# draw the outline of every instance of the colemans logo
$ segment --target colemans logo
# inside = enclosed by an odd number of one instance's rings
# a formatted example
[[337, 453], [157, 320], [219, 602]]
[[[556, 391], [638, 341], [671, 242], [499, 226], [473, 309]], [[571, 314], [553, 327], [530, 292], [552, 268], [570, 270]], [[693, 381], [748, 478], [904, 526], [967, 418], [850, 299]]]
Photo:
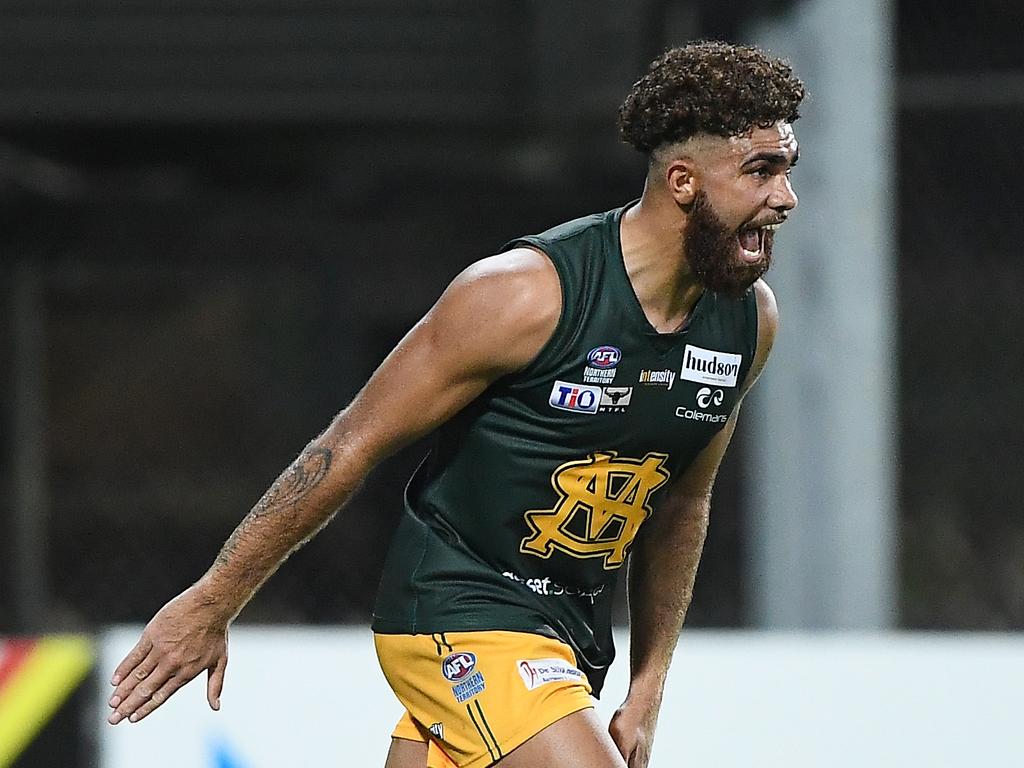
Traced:
[[628, 550], [640, 527], [652, 511], [648, 503], [652, 492], [669, 480], [670, 474], [663, 466], [669, 456], [659, 453], [649, 453], [641, 460], [617, 457], [616, 452], [596, 452], [584, 460], [571, 461], [557, 467], [550, 481], [561, 499], [553, 509], [531, 510], [524, 514], [532, 533], [521, 541], [520, 551], [548, 559], [556, 549], [578, 558], [602, 557], [604, 569], [612, 570], [622, 566]]

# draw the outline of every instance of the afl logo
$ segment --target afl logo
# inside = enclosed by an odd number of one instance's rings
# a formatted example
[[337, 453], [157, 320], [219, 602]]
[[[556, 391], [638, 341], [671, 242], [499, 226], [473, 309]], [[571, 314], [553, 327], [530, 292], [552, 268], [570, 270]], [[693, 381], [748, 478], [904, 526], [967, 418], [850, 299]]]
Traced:
[[451, 682], [458, 682], [464, 679], [474, 670], [476, 662], [476, 655], [470, 652], [459, 652], [447, 656], [442, 663], [442, 671], [445, 678]]
[[595, 368], [604, 369], [614, 368], [621, 360], [621, 352], [618, 348], [611, 346], [599, 346], [589, 351], [587, 359], [590, 365]]

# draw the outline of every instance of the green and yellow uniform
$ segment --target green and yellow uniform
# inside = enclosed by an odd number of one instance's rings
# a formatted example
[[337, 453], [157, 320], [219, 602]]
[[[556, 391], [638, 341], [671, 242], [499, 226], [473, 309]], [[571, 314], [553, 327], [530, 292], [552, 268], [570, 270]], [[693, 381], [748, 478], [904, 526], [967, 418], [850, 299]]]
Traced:
[[[374, 612], [373, 631], [379, 635], [423, 635], [498, 630], [552, 637], [567, 645], [594, 692], [598, 694], [614, 652], [611, 634], [611, 604], [614, 582], [644, 521], [656, 511], [659, 497], [726, 423], [755, 354], [758, 310], [753, 292], [738, 301], [705, 290], [684, 331], [660, 334], [648, 322], [625, 271], [619, 237], [622, 208], [568, 222], [544, 233], [512, 241], [505, 248], [527, 245], [543, 250], [553, 262], [562, 284], [562, 313], [551, 338], [528, 368], [500, 379], [440, 429], [435, 446], [409, 482], [404, 515], [388, 556]], [[455, 703], [459, 682], [442, 678]], [[486, 697], [488, 680], [483, 689], [472, 696]]]

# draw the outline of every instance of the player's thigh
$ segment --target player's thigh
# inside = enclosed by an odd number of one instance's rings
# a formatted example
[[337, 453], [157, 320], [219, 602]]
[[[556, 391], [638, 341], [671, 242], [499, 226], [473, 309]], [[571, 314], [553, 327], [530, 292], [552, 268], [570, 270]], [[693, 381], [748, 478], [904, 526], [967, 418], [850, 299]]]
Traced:
[[392, 738], [391, 746], [386, 759], [385, 768], [425, 768], [427, 764], [428, 745], [424, 742], [420, 742], [402, 738]]
[[606, 729], [593, 709], [586, 709], [571, 714], [555, 722], [529, 739], [497, 763], [503, 768], [626, 768], [626, 764]]

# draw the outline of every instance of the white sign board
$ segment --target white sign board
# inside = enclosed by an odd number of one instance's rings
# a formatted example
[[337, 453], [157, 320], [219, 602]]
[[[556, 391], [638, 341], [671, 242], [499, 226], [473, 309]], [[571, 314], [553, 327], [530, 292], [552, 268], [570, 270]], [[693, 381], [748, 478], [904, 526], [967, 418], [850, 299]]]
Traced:
[[[903, 634], [878, 635], [721, 633], [686, 631], [675, 655], [650, 768], [678, 768], [682, 766], [820, 768], [862, 768], [866, 766], [1024, 766], [1021, 693], [1024, 689], [1024, 636], [1001, 635]], [[220, 713], [210, 712], [205, 701], [205, 682], [193, 682], [141, 724], [105, 725], [105, 706], [96, 708], [102, 768], [280, 768], [284, 766], [383, 766], [391, 730], [402, 712], [378, 668], [368, 629], [266, 629], [239, 627], [231, 632], [231, 655]], [[619, 656], [597, 709], [607, 721], [623, 698], [628, 678], [627, 637], [619, 634]], [[137, 638], [138, 629], [111, 630], [102, 641], [101, 678], [106, 678]], [[105, 703], [110, 694], [107, 687], [99, 693]]]
[[[108, 684], [101, 692], [103, 699], [100, 729], [101, 768], [139, 768], [278, 768], [301, 766], [383, 765], [393, 728], [403, 711], [378, 668], [370, 629], [289, 629], [237, 627], [231, 630], [228, 664], [220, 712], [211, 711], [206, 701], [205, 674], [175, 694], [165, 705], [140, 723], [105, 724], [106, 702], [112, 691]], [[112, 629], [102, 639], [100, 681], [105, 686], [117, 664], [137, 641], [141, 627]]]

